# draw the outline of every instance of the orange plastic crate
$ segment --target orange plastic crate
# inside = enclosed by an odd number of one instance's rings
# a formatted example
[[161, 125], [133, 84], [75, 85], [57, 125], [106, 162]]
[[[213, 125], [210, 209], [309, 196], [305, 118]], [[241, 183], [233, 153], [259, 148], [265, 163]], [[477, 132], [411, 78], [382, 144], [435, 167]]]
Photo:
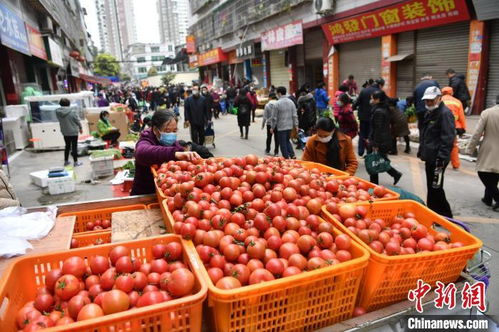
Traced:
[[[151, 247], [159, 243], [180, 242], [184, 249], [184, 261], [195, 275], [195, 294], [163, 303], [141, 308], [136, 308], [123, 312], [83, 321], [68, 325], [53, 328], [49, 331], [86, 331], [90, 332], [131, 331], [201, 331], [202, 313], [202, 306], [207, 294], [207, 286], [204, 280], [200, 275], [196, 265], [190, 262], [188, 250], [185, 244], [178, 235], [167, 235], [141, 240], [118, 243], [131, 249], [132, 255], [144, 262], [152, 259]], [[94, 255], [108, 256], [110, 250], [119, 244], [108, 244], [105, 245], [24, 257], [14, 261], [4, 273], [4, 277], [0, 283], [0, 298], [3, 302], [4, 310], [0, 318], [1, 331], [17, 331], [16, 320], [16, 313], [27, 302], [33, 300], [36, 296], [36, 290], [44, 285], [44, 276], [49, 270], [61, 267], [64, 260], [72, 256], [77, 256], [87, 259]]]
[[[352, 316], [361, 280], [365, 271], [369, 255], [366, 249], [352, 241], [352, 260], [347, 262], [293, 276], [231, 290], [223, 290], [215, 287], [210, 278], [191, 241], [186, 241], [186, 245], [190, 247], [190, 259], [199, 266], [199, 270], [209, 288], [208, 305], [208, 331], [219, 331], [223, 332], [236, 331], [311, 331], [346, 320]], [[339, 230], [335, 229], [335, 234], [342, 234]]]
[[322, 211], [325, 218], [350, 236], [357, 242], [370, 252], [370, 256], [368, 268], [360, 290], [359, 305], [368, 311], [372, 311], [400, 301], [407, 298], [409, 290], [415, 288], [419, 278], [433, 286], [439, 281], [447, 283], [456, 281], [467, 263], [482, 246], [482, 242], [477, 238], [419, 203], [409, 200], [401, 200], [397, 201], [391, 201], [368, 203], [355, 203], [368, 207], [367, 218], [381, 218], [390, 223], [397, 216], [409, 211], [415, 213], [417, 220], [428, 228], [429, 232], [433, 234], [440, 230], [434, 230], [437, 225], [448, 231], [453, 242], [459, 241], [463, 243], [464, 247], [440, 251], [397, 256], [389, 256], [377, 253], [361, 240], [339, 221], [337, 220], [323, 207]]
[[105, 230], [101, 231], [95, 231], [79, 233], [74, 234], [72, 238], [78, 240], [78, 248], [106, 244], [111, 242], [111, 230]]
[[332, 178], [337, 179], [345, 179], [349, 177], [350, 177], [349, 173], [330, 167], [319, 163], [307, 161], [303, 161], [299, 160], [298, 162], [304, 166], [304, 168], [309, 170], [315, 168], [324, 173], [326, 173], [332, 175]]
[[167, 200], [165, 198], [160, 205], [163, 216], [163, 218], [167, 231], [171, 233], [175, 233], [174, 230], [174, 220], [172, 215], [168, 208], [167, 204]]
[[76, 220], [74, 228], [74, 233], [89, 232], [98, 232], [103, 230], [87, 231], [85, 227], [86, 222], [90, 221], [94, 221], [100, 219], [107, 219], [111, 220], [112, 213], [125, 211], [146, 209], [146, 206], [142, 204], [137, 204], [135, 205], [129, 205], [109, 208], [99, 209], [84, 211], [65, 213], [58, 215], [61, 217], [76, 216]]
[[160, 208], [160, 204], [158, 203], [152, 203], [147, 205], [147, 209], [158, 209]]
[[[376, 198], [373, 200], [378, 201], [390, 201], [399, 200], [400, 196], [400, 194], [387, 188], [384, 189], [393, 197], [381, 198]], [[332, 177], [329, 179], [342, 179], [342, 180], [350, 178], [354, 178], [358, 181], [363, 183], [367, 185], [368, 189], [372, 189], [373, 188], [377, 185], [361, 178], [353, 176], [353, 177], [340, 178], [336, 178]]]

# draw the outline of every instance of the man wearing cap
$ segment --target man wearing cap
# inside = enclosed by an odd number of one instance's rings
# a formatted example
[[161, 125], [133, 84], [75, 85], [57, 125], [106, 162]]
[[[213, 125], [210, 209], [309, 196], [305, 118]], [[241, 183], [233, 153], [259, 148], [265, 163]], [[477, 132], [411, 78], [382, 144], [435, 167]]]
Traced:
[[[455, 120], [455, 124], [457, 135], [459, 136], [463, 135], [466, 131], [466, 120], [463, 107], [461, 101], [453, 96], [453, 87], [444, 87], [442, 90], [442, 100], [449, 109], [453, 113]], [[455, 171], [460, 167], [459, 150], [456, 137], [454, 141], [454, 145], [451, 154], [451, 163]]]
[[[442, 101], [442, 93], [438, 87], [433, 86], [426, 89], [422, 99], [424, 101], [426, 110], [420, 132], [420, 144], [418, 153], [418, 157], [425, 162], [425, 167], [428, 193], [427, 198], [427, 206], [434, 211], [444, 216], [452, 218], [452, 212], [443, 188], [443, 182], [445, 170], [450, 160], [450, 155], [456, 135], [455, 128], [455, 120], [453, 114], [445, 105]], [[442, 169], [441, 180], [438, 187], [433, 186], [436, 168]]]
[[431, 74], [425, 72], [421, 78], [421, 81], [416, 87], [413, 94], [418, 122], [418, 128], [421, 136], [421, 127], [424, 119], [424, 115], [426, 112], [425, 104], [422, 99], [423, 95], [428, 87], [432, 87], [434, 86], [439, 88], [440, 87], [438, 82], [432, 79]]

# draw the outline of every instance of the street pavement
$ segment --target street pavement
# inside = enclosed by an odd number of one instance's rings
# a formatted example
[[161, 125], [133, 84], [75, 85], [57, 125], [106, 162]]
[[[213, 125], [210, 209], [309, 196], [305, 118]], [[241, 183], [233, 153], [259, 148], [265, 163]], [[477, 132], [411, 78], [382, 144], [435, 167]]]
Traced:
[[[445, 190], [456, 219], [466, 222], [473, 233], [483, 241], [485, 249], [492, 253], [493, 261], [489, 264], [492, 276], [499, 275], [499, 244], [497, 240], [499, 233], [499, 213], [484, 205], [480, 200], [483, 195], [484, 187], [478, 178], [474, 169], [475, 164], [467, 161], [461, 161], [462, 165], [460, 169], [456, 171], [448, 168], [445, 174]], [[21, 201], [24, 206], [32, 206], [63, 203], [73, 201], [96, 200], [115, 197], [117, 192], [109, 182], [110, 178], [102, 180], [96, 184], [78, 184], [76, 193], [52, 196], [43, 193], [40, 188], [30, 184], [29, 176], [30, 172], [54, 166], [61, 166], [63, 159], [63, 151], [38, 153], [24, 151], [11, 162], [11, 181]], [[266, 131], [261, 129], [261, 118], [257, 118], [255, 123], [251, 123], [248, 140], [240, 139], [236, 116], [232, 115], [226, 115], [214, 121], [215, 137], [216, 148], [209, 146], [209, 150], [217, 157], [226, 157], [243, 156], [249, 154], [264, 156]], [[403, 143], [399, 143], [399, 156], [390, 156], [393, 166], [404, 174], [397, 186], [411, 192], [426, 200], [426, 185], [424, 165], [416, 156], [417, 144], [411, 142], [412, 154], [403, 153]], [[499, 297], [490, 295], [499, 293], [499, 284], [494, 277], [488, 290], [489, 312], [495, 321], [499, 321]], [[84, 166], [76, 169], [78, 178], [85, 178], [90, 169], [88, 157], [82, 159]], [[178, 139], [190, 140], [188, 130], [183, 128], [183, 119], [179, 123]], [[356, 175], [365, 179], [369, 179], [364, 166], [363, 159], [359, 159], [359, 168]], [[392, 177], [383, 173], [380, 177], [380, 185], [392, 185]], [[297, 158], [301, 157], [302, 151], [296, 151]]]

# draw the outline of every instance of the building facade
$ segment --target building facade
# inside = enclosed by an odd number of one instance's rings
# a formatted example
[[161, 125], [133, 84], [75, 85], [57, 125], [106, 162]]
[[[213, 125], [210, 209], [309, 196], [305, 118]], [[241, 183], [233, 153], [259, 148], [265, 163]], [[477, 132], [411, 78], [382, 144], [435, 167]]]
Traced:
[[157, 7], [159, 18], [159, 24], [160, 42], [162, 43], [173, 42], [175, 46], [177, 46], [185, 43], [185, 40], [189, 26], [190, 14], [189, 0], [157, 0]]
[[175, 58], [175, 48], [173, 43], [158, 44], [154, 43], [135, 43], [130, 45], [129, 46], [125, 53], [124, 71], [134, 79], [139, 80], [148, 77], [149, 70], [153, 67], [156, 69], [158, 75], [162, 75], [168, 72], [176, 72], [176, 65], [164, 65], [162, 64], [165, 57]]
[[196, 45], [191, 55], [192, 65], [199, 67], [201, 77], [207, 84], [217, 79], [239, 84], [251, 81], [259, 87], [284, 86], [293, 92], [306, 83], [313, 87], [319, 82], [326, 82], [331, 97], [348, 75], [353, 74], [359, 86], [370, 78], [383, 77], [387, 83], [384, 90], [391, 96], [404, 98], [410, 95], [424, 73], [428, 72], [443, 86], [449, 85], [445, 71], [450, 68], [465, 76], [472, 98], [472, 109], [475, 114], [491, 104], [499, 90], [497, 48], [496, 35], [498, 15], [490, 14], [497, 11], [494, 0], [467, 1], [463, 0], [329, 0], [317, 1], [295, 0], [257, 0], [250, 3], [244, 0], [226, 1], [190, 0], [193, 19], [189, 30]]

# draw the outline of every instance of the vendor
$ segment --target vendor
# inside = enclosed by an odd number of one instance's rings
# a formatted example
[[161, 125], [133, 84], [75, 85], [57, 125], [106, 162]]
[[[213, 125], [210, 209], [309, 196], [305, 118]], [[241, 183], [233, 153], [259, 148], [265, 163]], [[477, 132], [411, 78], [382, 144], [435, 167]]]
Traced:
[[196, 152], [188, 151], [177, 142], [177, 121], [173, 112], [166, 110], [157, 110], [151, 118], [151, 128], [143, 131], [140, 138], [135, 147], [135, 158], [136, 170], [131, 195], [153, 194], [155, 191], [154, 179], [150, 169], [151, 165], [160, 165], [171, 160], [180, 160], [193, 161], [201, 158]]
[[344, 171], [353, 177], [358, 167], [358, 163], [353, 148], [351, 138], [337, 129], [332, 119], [327, 117], [320, 117], [316, 124], [316, 134], [308, 138], [307, 143], [302, 158], [303, 161], [308, 161], [320, 163], [336, 169]]
[[105, 141], [111, 141], [111, 145], [116, 145], [117, 141], [120, 136], [120, 134], [119, 130], [111, 125], [109, 121], [109, 112], [107, 111], [102, 111], [100, 114], [100, 118], [97, 124], [97, 132], [100, 138]]

